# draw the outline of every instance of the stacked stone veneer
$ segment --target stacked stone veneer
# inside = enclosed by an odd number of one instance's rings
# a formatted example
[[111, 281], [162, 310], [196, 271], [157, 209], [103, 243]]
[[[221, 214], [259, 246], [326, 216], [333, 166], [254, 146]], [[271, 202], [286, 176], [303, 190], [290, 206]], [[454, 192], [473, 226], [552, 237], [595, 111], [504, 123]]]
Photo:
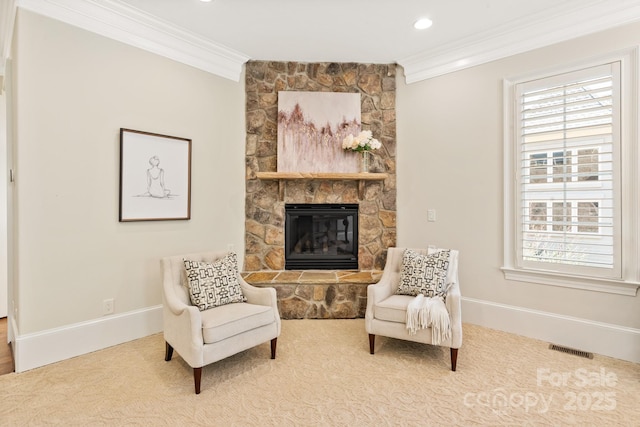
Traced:
[[[396, 64], [316, 63], [249, 61], [246, 65], [246, 194], [245, 249], [244, 272], [279, 272], [284, 270], [284, 203], [359, 203], [359, 271], [382, 271], [386, 260], [386, 249], [396, 244], [396, 114], [395, 110]], [[277, 121], [278, 95], [280, 91], [352, 92], [361, 94], [361, 128], [371, 130], [374, 136], [382, 142], [383, 147], [374, 153], [371, 171], [388, 173], [388, 178], [383, 181], [366, 181], [362, 199], [359, 198], [357, 181], [303, 180], [285, 180], [284, 200], [279, 199], [278, 181], [257, 179], [256, 172], [277, 172]], [[359, 318], [363, 313], [362, 297], [367, 295], [364, 283], [354, 283], [337, 272], [339, 279], [334, 283], [309, 280], [286, 283], [276, 280], [247, 280], [259, 285], [268, 285], [276, 288], [281, 309], [287, 307], [285, 317], [353, 317], [354, 312]]]
[[278, 306], [281, 318], [286, 319], [304, 319], [351, 318], [364, 317], [367, 303], [367, 286], [378, 281], [381, 276], [381, 272], [373, 271], [362, 272], [348, 271], [319, 271], [277, 271], [247, 272], [243, 273], [244, 279], [255, 286], [262, 287], [266, 286], [275, 288], [278, 298]]

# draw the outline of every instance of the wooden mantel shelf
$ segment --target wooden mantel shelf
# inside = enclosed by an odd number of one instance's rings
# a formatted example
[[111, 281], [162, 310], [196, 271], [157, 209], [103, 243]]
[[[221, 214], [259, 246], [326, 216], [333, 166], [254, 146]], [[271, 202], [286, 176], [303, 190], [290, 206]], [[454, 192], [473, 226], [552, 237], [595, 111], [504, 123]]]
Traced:
[[295, 172], [257, 172], [256, 175], [258, 179], [269, 180], [317, 180], [321, 179], [326, 180], [368, 180], [377, 181], [386, 179], [389, 175], [386, 173], [317, 173]]
[[365, 181], [383, 181], [388, 177], [388, 173], [316, 173], [294, 172], [256, 172], [256, 178], [263, 180], [277, 180], [279, 183], [279, 197], [281, 201], [284, 200], [284, 182], [288, 180], [354, 180], [358, 182], [359, 199], [364, 198], [364, 187]]

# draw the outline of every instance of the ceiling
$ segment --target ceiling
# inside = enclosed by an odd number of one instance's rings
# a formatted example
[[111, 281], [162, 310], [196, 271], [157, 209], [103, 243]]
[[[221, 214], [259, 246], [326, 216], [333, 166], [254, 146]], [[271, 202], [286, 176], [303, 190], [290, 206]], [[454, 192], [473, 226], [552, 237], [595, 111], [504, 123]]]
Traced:
[[[243, 53], [254, 59], [267, 60], [317, 62], [321, 61], [391, 63], [427, 50], [485, 32], [508, 23], [538, 14], [548, 14], [559, 2], [555, 0], [430, 0], [324, 0], [320, 1], [298, 0], [214, 0], [206, 4], [198, 0], [176, 1], [140, 0], [121, 0], [126, 4], [144, 11]], [[420, 31], [413, 28], [413, 24], [419, 17], [429, 17], [435, 24], [429, 29]], [[563, 2], [578, 5], [582, 0]]]
[[[122, 41], [234, 80], [239, 80], [243, 62], [250, 60], [321, 62], [399, 63], [409, 83], [634, 21], [640, 19], [640, 0], [321, 0], [216, 0], [206, 3], [199, 0], [11, 0], [19, 7]], [[433, 27], [423, 30], [413, 29], [413, 23], [422, 16], [433, 20]]]

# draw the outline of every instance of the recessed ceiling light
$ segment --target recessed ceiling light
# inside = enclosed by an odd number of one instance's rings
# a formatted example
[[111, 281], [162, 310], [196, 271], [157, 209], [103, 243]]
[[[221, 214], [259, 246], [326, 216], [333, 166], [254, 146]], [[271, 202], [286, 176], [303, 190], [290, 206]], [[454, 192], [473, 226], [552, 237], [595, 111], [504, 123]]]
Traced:
[[199, 0], [202, 2], [210, 2], [213, 0]]
[[414, 28], [419, 29], [425, 29], [431, 27], [433, 23], [430, 19], [426, 18], [421, 18], [414, 23]]

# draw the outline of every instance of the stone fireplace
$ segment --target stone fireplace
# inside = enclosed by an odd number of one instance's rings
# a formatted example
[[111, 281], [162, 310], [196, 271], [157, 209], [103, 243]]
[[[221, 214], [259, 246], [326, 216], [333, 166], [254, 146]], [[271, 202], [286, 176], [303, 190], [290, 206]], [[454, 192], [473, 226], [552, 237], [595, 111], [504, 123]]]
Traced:
[[[250, 61], [246, 65], [246, 181], [244, 273], [250, 284], [276, 286], [283, 319], [288, 317], [284, 306], [296, 306], [290, 317], [359, 317], [363, 312], [363, 294], [366, 301], [366, 288], [384, 267], [387, 248], [396, 245], [396, 129], [395, 90], [396, 64], [316, 63]], [[324, 179], [303, 174], [282, 180], [258, 178], [259, 173], [277, 172], [277, 125], [278, 91], [301, 91], [350, 92], [361, 94], [361, 128], [370, 130], [382, 144], [382, 148], [373, 153], [371, 172], [386, 173], [384, 180]], [[334, 271], [327, 270], [323, 275], [285, 270], [285, 204], [335, 204], [358, 205], [358, 231], [357, 268], [345, 273], [339, 268]], [[312, 286], [303, 290], [294, 286]], [[303, 304], [300, 300], [306, 300], [307, 308]]]

